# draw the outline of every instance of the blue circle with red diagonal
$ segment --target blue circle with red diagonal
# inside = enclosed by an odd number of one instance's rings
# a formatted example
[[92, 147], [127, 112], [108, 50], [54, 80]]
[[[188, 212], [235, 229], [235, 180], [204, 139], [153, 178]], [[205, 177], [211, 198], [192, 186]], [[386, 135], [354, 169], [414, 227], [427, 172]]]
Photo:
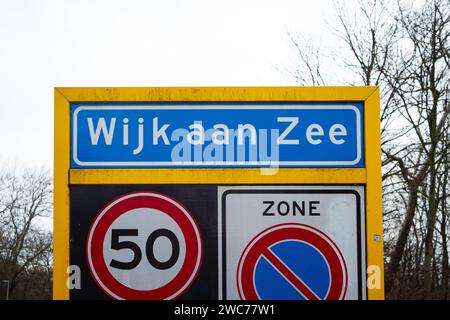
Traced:
[[251, 240], [240, 257], [237, 272], [237, 287], [240, 298], [247, 300], [335, 300], [344, 299], [347, 290], [348, 276], [346, 264], [343, 256], [336, 244], [323, 232], [309, 225], [294, 223], [276, 225], [264, 230]]

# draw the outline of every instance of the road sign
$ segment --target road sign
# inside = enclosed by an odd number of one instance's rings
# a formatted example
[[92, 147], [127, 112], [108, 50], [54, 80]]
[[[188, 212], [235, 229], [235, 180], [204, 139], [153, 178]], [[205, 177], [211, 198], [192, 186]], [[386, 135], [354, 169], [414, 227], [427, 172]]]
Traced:
[[270, 104], [193, 104], [109, 105], [73, 104], [71, 109], [72, 129], [71, 133], [72, 151], [71, 167], [76, 168], [89, 167], [96, 168], [129, 167], [255, 167], [275, 165], [283, 167], [362, 167], [364, 163], [363, 151], [363, 112], [361, 104], [355, 103], [317, 105], [284, 103]]
[[379, 93], [376, 87], [339, 87], [321, 88], [289, 87], [235, 88], [55, 88], [54, 240], [54, 299], [65, 299], [380, 299], [384, 298], [381, 196], [381, 165], [379, 111]]
[[217, 219], [210, 219], [210, 213], [217, 210], [217, 187], [208, 185], [173, 185], [167, 186], [138, 184], [140, 185], [74, 185], [70, 186], [71, 202], [70, 233], [71, 237], [70, 258], [71, 265], [79, 266], [81, 276], [79, 289], [70, 290], [70, 299], [179, 299], [217, 299], [217, 255], [211, 252], [217, 252]]
[[87, 242], [87, 258], [90, 270], [94, 278], [101, 288], [110, 296], [117, 299], [174, 299], [189, 287], [199, 270], [202, 256], [202, 240], [197, 224], [189, 212], [177, 201], [159, 193], [142, 191], [124, 195], [116, 199], [102, 210], [95, 219], [89, 231]]
[[238, 293], [241, 299], [252, 300], [296, 299], [301, 300], [335, 300], [344, 298], [347, 287], [347, 270], [344, 258], [335, 243], [326, 235], [319, 230], [306, 225], [298, 224], [280, 224], [265, 230], [256, 236], [246, 247], [239, 260], [237, 276]]
[[220, 271], [222, 276], [220, 289], [223, 299], [365, 299], [365, 252], [364, 235], [365, 231], [364, 214], [364, 188], [355, 186], [225, 186], [219, 188], [219, 202], [221, 206], [219, 213], [219, 226], [222, 230]]

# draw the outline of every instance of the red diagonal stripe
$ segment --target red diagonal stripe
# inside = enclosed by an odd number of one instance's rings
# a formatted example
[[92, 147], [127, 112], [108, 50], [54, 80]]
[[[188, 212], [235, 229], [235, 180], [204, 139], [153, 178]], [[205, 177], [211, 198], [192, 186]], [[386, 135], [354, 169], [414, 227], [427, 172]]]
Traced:
[[262, 253], [262, 254], [272, 265], [275, 268], [303, 295], [306, 299], [311, 300], [320, 300], [318, 296], [298, 277], [275, 255], [271, 251], [266, 248]]

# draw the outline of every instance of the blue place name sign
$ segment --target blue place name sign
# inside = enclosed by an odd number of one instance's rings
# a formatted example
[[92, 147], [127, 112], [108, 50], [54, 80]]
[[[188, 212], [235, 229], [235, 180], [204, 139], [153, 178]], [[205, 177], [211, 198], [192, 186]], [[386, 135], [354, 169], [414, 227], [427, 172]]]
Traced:
[[364, 167], [363, 142], [363, 105], [357, 103], [339, 104], [288, 104], [280, 103], [264, 104], [260, 103], [248, 104], [138, 104], [134, 105], [102, 104], [71, 104], [71, 168], [159, 167]]

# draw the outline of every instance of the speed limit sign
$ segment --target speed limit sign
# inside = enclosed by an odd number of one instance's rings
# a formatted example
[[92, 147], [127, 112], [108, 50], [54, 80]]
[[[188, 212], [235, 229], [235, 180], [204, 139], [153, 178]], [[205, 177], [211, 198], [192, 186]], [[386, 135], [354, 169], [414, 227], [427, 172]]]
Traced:
[[196, 222], [190, 212], [175, 200], [161, 193], [145, 191], [139, 191], [120, 196], [107, 205], [95, 218], [88, 233], [86, 250], [88, 267], [94, 279], [100, 288], [112, 298], [129, 300], [138, 299], [173, 299], [179, 296], [191, 285], [199, 270], [202, 259], [202, 239]]

